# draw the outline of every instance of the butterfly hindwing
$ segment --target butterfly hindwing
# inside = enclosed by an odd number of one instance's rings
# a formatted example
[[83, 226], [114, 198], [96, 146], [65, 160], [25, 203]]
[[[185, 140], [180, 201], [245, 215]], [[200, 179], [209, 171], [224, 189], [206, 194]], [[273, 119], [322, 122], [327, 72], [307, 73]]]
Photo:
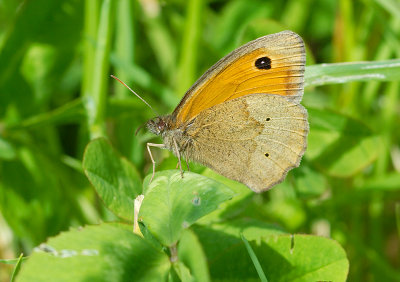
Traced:
[[190, 141], [190, 145], [185, 150], [187, 157], [192, 160], [207, 166], [227, 177], [243, 183], [256, 192], [264, 191], [283, 180], [289, 169], [298, 166], [306, 147], [306, 137], [308, 132], [307, 113], [303, 106], [294, 101], [278, 95], [260, 94], [254, 94], [241, 97], [214, 106], [198, 114], [186, 131], [186, 136]]

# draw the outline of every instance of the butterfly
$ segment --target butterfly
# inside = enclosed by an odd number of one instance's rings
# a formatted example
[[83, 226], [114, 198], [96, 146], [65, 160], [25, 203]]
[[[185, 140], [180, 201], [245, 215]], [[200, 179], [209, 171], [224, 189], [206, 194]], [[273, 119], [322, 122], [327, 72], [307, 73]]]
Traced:
[[200, 77], [186, 93], [172, 114], [156, 117], [148, 121], [146, 125], [149, 131], [162, 137], [163, 144], [148, 143], [147, 147], [153, 164], [153, 177], [155, 169], [155, 163], [150, 150], [152, 146], [168, 149], [176, 155], [182, 173], [181, 159], [197, 162], [228, 178], [241, 182], [256, 192], [266, 191], [283, 180], [290, 169], [298, 167], [307, 145], [307, 136], [309, 129], [306, 109], [300, 104], [304, 89], [305, 49], [303, 39], [291, 30], [264, 36], [254, 40], [238, 48], [221, 59]]

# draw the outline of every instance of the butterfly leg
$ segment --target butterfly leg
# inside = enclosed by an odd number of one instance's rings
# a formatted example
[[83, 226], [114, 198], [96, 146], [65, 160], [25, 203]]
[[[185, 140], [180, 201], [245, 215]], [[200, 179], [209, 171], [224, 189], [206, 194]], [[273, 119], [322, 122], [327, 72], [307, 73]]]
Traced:
[[[189, 161], [188, 163], [187, 159], [185, 159], [185, 160], [187, 167], [188, 171], [190, 171]], [[176, 170], [179, 166], [179, 160], [176, 166]]]
[[150, 148], [151, 147], [157, 147], [162, 149], [166, 149], [165, 145], [163, 144], [147, 143], [147, 149], [152, 162], [153, 167], [153, 171], [152, 176], [149, 182], [150, 183], [151, 183], [154, 177], [155, 173], [155, 162], [152, 155]]
[[178, 162], [181, 174], [182, 179], [183, 177], [183, 171], [181, 161], [181, 157], [178, 147], [177, 143], [175, 139], [173, 139], [175, 149], [177, 158], [178, 158]]

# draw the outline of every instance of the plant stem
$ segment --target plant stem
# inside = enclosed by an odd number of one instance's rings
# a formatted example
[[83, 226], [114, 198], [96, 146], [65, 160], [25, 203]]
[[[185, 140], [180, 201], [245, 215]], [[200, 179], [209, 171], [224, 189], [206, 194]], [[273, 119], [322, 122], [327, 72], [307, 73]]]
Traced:
[[169, 247], [171, 255], [170, 258], [171, 263], [174, 263], [178, 261], [177, 248], [177, 246], [175, 242], [174, 244]]

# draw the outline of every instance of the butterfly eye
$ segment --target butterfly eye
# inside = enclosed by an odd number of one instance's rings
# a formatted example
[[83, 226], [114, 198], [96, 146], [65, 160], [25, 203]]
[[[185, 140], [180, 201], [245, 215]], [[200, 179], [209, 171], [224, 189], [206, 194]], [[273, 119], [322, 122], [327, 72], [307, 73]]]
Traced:
[[268, 157], [269, 157], [269, 153], [265, 153], [265, 156]]
[[158, 119], [157, 121], [157, 125], [160, 131], [164, 131], [164, 128], [166, 124], [165, 123], [162, 119]]
[[268, 57], [260, 57], [262, 58], [258, 58], [255, 62], [255, 66], [259, 69], [267, 69], [265, 70], [271, 69], [271, 59]]

